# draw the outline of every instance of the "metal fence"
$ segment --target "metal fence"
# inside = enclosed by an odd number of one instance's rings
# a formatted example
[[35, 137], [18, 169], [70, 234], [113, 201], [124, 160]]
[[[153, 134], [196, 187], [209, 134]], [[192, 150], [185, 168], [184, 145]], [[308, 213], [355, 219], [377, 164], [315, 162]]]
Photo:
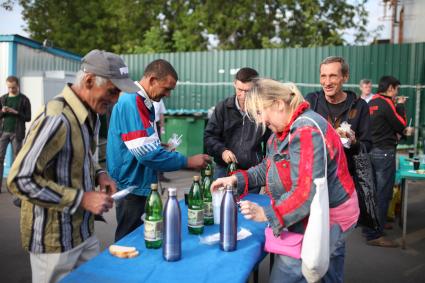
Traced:
[[[364, 46], [350, 46], [303, 48], [222, 51], [125, 55], [122, 55], [129, 66], [133, 79], [138, 80], [142, 76], [144, 67], [154, 59], [162, 58], [171, 62], [179, 74], [179, 82], [178, 86], [170, 98], [165, 100], [168, 109], [183, 112], [204, 112], [219, 101], [234, 93], [232, 82], [235, 74], [239, 68], [247, 66], [257, 69], [261, 76], [283, 81], [291, 81], [297, 83], [303, 94], [319, 89], [319, 65], [324, 58], [332, 55], [343, 56], [350, 65], [350, 78], [347, 85], [358, 92], [357, 85], [361, 79], [367, 78], [376, 83], [382, 75], [392, 75], [398, 78], [403, 85], [410, 86], [401, 90], [401, 94], [412, 97], [416, 94], [415, 85], [425, 85], [425, 43], [395, 45], [391, 44]], [[408, 114], [413, 115], [414, 106], [409, 103], [408, 108]], [[425, 106], [421, 104], [421, 110]]]

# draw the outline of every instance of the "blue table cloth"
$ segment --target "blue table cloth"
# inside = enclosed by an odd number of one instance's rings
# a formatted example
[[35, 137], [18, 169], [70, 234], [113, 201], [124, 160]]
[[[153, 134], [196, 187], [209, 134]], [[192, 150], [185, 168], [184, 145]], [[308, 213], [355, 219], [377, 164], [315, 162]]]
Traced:
[[[88, 282], [92, 283], [99, 282], [105, 283], [120, 282], [182, 282], [186, 283], [193, 282], [246, 282], [252, 270], [266, 255], [263, 248], [265, 239], [264, 234], [265, 223], [259, 223], [247, 220], [239, 213], [238, 218], [238, 228], [246, 228], [252, 232], [251, 236], [237, 242], [237, 250], [232, 252], [221, 251], [218, 244], [211, 245], [201, 244], [198, 235], [192, 235], [188, 233], [187, 224], [187, 206], [180, 200], [180, 206], [182, 214], [182, 260], [175, 262], [168, 262], [163, 259], [162, 249], [146, 249], [143, 236], [143, 225], [122, 239], [116, 244], [127, 246], [135, 246], [139, 251], [139, 256], [131, 259], [123, 259], [112, 256], [107, 249], [94, 258], [82, 265], [63, 279], [62, 283], [76, 282], [81, 283]], [[264, 206], [269, 205], [269, 197], [262, 195], [249, 195], [244, 198]], [[205, 226], [203, 236], [219, 232], [219, 224], [210, 226]]]

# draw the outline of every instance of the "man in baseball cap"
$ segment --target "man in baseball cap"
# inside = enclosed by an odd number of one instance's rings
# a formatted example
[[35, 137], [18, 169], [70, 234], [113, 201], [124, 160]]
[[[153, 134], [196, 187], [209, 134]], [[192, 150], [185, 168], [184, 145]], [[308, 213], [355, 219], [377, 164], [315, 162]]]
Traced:
[[129, 73], [128, 68], [125, 64], [121, 57], [113, 53], [95, 49], [91, 51], [82, 58], [82, 62], [81, 69], [86, 73], [91, 73], [101, 77], [109, 79], [117, 88], [124, 92], [132, 93], [140, 90], [129, 77]]
[[101, 215], [113, 207], [112, 194], [116, 192], [116, 184], [102, 168], [93, 159], [93, 152], [96, 147], [96, 135], [99, 128], [99, 119], [97, 114], [103, 114], [116, 102], [121, 91], [134, 92], [140, 90], [129, 78], [127, 66], [118, 55], [104, 51], [92, 50], [82, 60], [81, 70], [77, 74], [73, 84], [67, 84], [60, 94], [46, 104], [33, 123], [22, 148], [11, 168], [8, 179], [8, 189], [22, 201], [21, 210], [21, 238], [24, 249], [29, 252], [32, 271], [32, 282], [56, 282], [84, 262], [98, 254], [99, 250], [99, 243], [94, 233], [94, 215]]

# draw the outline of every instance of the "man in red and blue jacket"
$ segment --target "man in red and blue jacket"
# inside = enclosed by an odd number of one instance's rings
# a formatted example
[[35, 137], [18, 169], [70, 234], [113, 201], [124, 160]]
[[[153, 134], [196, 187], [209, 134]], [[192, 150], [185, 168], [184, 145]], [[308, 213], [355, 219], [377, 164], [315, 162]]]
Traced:
[[138, 187], [130, 194], [116, 204], [117, 228], [115, 235], [115, 241], [119, 240], [142, 224], [141, 217], [144, 212], [146, 197], [149, 193], [151, 184], [157, 182], [157, 171], [164, 172], [173, 171], [185, 168], [200, 169], [204, 167], [209, 159], [208, 155], [201, 154], [193, 156], [187, 158], [180, 153], [167, 151], [162, 147], [157, 133], [154, 126], [155, 113], [152, 101], [159, 101], [164, 97], [170, 96], [171, 92], [175, 87], [178, 79], [177, 73], [170, 63], [161, 59], [149, 63], [140, 82], [134, 83], [139, 87], [140, 91], [136, 93], [126, 93], [122, 94], [113, 109], [108, 132], [107, 151], [107, 165], [110, 175], [116, 182], [119, 190], [134, 186]]

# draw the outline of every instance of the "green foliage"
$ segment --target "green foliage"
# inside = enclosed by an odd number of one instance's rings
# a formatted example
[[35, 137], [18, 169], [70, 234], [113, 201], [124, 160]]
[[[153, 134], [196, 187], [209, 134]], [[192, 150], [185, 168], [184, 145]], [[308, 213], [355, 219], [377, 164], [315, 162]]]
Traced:
[[[349, 28], [354, 29], [357, 42], [364, 43], [366, 39], [367, 12], [364, 5], [367, 0], [359, 0], [353, 4], [336, 0], [269, 0], [265, 1], [247, 0], [234, 1], [222, 0], [209, 1], [205, 0], [159, 0], [155, 1], [139, 0], [85, 0], [18, 0], [23, 9], [23, 15], [28, 24], [28, 31], [33, 39], [41, 41], [47, 38], [57, 47], [83, 54], [92, 49], [97, 48], [120, 53], [140, 53], [190, 51], [198, 51], [210, 49], [251, 49], [293, 47], [306, 47], [326, 45], [340, 45], [346, 43], [342, 37], [342, 32]], [[214, 35], [218, 40], [216, 45], [212, 45], [209, 38]]]

